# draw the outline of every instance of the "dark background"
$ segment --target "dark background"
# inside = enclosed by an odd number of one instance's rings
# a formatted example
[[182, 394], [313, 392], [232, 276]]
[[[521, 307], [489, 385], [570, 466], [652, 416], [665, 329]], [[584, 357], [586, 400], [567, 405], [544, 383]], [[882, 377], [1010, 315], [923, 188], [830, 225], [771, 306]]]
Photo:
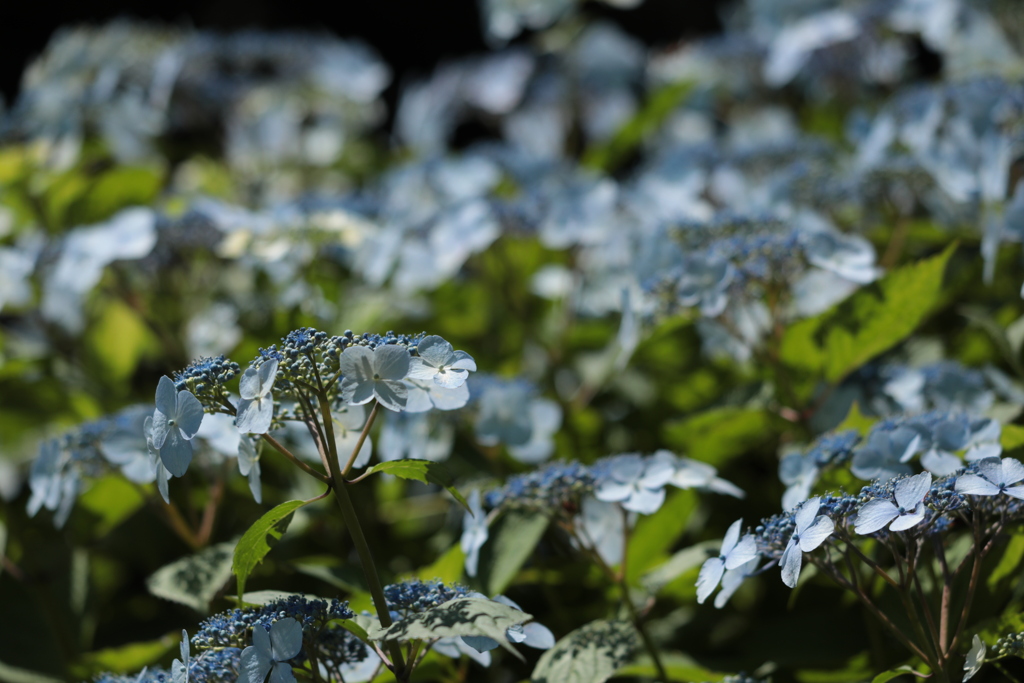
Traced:
[[[22, 72], [34, 57], [41, 53], [57, 27], [84, 23], [99, 24], [121, 16], [213, 30], [302, 28], [326, 30], [343, 37], [358, 37], [371, 44], [394, 69], [396, 85], [407, 75], [427, 72], [441, 60], [486, 50], [476, 0], [363, 0], [359, 2], [296, 0], [277, 2], [254, 0], [221, 0], [168, 3], [133, 3], [115, 0], [82, 0], [75, 2], [55, 0], [9, 0], [0, 12], [0, 91], [9, 105], [16, 97]], [[588, 2], [582, 8], [588, 15], [608, 17], [648, 45], [667, 45], [684, 38], [713, 33], [720, 29], [718, 10], [724, 0], [648, 0], [635, 10], [617, 10], [600, 3]]]

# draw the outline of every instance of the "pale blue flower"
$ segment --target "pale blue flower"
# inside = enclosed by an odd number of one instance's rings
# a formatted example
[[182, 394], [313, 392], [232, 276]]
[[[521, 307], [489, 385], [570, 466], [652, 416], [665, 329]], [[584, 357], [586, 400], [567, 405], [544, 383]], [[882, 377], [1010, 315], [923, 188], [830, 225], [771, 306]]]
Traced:
[[202, 405], [192, 393], [186, 390], [176, 391], [173, 381], [164, 375], [159, 381], [156, 393], [156, 408], [152, 417], [152, 436], [154, 447], [159, 450], [161, 459], [173, 476], [180, 477], [185, 473], [192, 458], [192, 446], [190, 442], [199, 430], [204, 414]]
[[408, 373], [410, 362], [409, 352], [403, 347], [396, 345], [381, 345], [372, 350], [363, 346], [356, 345], [347, 347], [340, 357], [340, 369], [344, 376], [341, 388], [343, 401], [355, 405], [362, 405], [376, 398], [380, 405], [393, 411], [400, 411], [405, 408], [408, 396], [408, 388], [403, 382]]
[[597, 553], [608, 566], [615, 566], [621, 563], [623, 559], [626, 520], [621, 508], [615, 503], [602, 501], [587, 495], [582, 501], [578, 522], [581, 534], [591, 549]]
[[532, 388], [523, 383], [517, 382], [504, 383], [494, 382], [485, 385], [479, 399], [479, 411], [475, 427], [477, 440], [483, 445], [492, 446], [501, 443], [514, 446], [526, 444], [530, 440], [533, 430], [533, 423], [528, 406], [532, 396]]
[[465, 515], [463, 521], [463, 531], [460, 541], [460, 545], [465, 557], [465, 571], [468, 576], [475, 577], [477, 573], [480, 550], [489, 537], [487, 516], [483, 510], [481, 503], [481, 497], [478, 489], [473, 489], [468, 498], [469, 510]]
[[757, 558], [758, 553], [754, 535], [748, 534], [740, 538], [742, 519], [738, 519], [730, 526], [723, 540], [719, 556], [710, 558], [703, 563], [696, 582], [698, 603], [702, 604], [711, 594], [719, 584], [726, 570], [736, 569]]
[[463, 385], [468, 377], [468, 373], [477, 369], [474, 359], [464, 351], [455, 351], [450, 343], [438, 336], [432, 335], [423, 338], [417, 346], [418, 356], [410, 358], [408, 376], [412, 380], [428, 380], [444, 388], [453, 389]]
[[532, 427], [530, 438], [526, 443], [519, 445], [508, 445], [508, 452], [517, 461], [530, 464], [540, 463], [550, 458], [555, 449], [554, 436], [561, 427], [563, 413], [560, 405], [553, 400], [541, 397], [530, 400], [527, 409]]
[[287, 617], [274, 622], [269, 632], [261, 625], [255, 625], [252, 634], [253, 645], [245, 648], [241, 655], [239, 680], [245, 683], [265, 683], [269, 674], [271, 683], [294, 683], [295, 679], [291, 667], [287, 662], [298, 655], [302, 648], [302, 626], [293, 618]]
[[241, 398], [237, 407], [236, 424], [239, 432], [243, 434], [263, 434], [269, 431], [273, 419], [274, 405], [271, 391], [276, 378], [278, 362], [275, 358], [261, 364], [259, 369], [251, 367], [246, 369], [239, 381], [239, 391]]
[[654, 455], [663, 458], [671, 455], [675, 466], [675, 471], [668, 483], [673, 486], [683, 489], [697, 488], [742, 499], [745, 495], [744, 491], [732, 483], [717, 476], [717, 469], [706, 463], [684, 457], [678, 457], [666, 450], [658, 450]]
[[665, 485], [672, 479], [676, 472], [674, 458], [670, 453], [662, 452], [648, 458], [644, 458], [638, 454], [626, 454], [614, 457], [606, 464], [595, 490], [595, 495], [598, 500], [618, 503], [625, 509], [645, 514], [652, 514], [660, 508], [665, 498]]
[[804, 502], [795, 515], [795, 529], [784, 551], [780, 561], [783, 583], [791, 588], [795, 587], [800, 573], [803, 553], [812, 551], [822, 544], [834, 531], [834, 522], [829, 517], [817, 514], [820, 507], [820, 498], [815, 498]]
[[454, 438], [454, 425], [449, 421], [435, 418], [431, 413], [413, 413], [403, 412], [389, 417], [382, 426], [379, 438], [379, 455], [382, 461], [398, 460], [403, 458], [422, 459], [438, 462], [445, 460], [450, 456]]
[[988, 496], [1004, 494], [1020, 499], [1024, 499], [1024, 485], [1010, 486], [1024, 480], [1024, 465], [1012, 458], [1002, 458], [995, 457], [983, 459], [975, 464], [979, 474], [966, 473], [958, 477], [955, 486], [955, 491], [962, 494]]
[[164, 464], [159, 451], [153, 442], [152, 433], [152, 427], [153, 419], [151, 415], [145, 420], [143, 431], [146, 438], [146, 442], [150, 465], [153, 470], [159, 492], [165, 503], [169, 503], [169, 480], [172, 476]]
[[405, 411], [411, 413], [421, 413], [434, 409], [446, 411], [455, 410], [463, 407], [468, 403], [470, 396], [468, 385], [462, 384], [453, 388], [447, 388], [437, 384], [430, 380], [420, 380], [406, 379], [405, 383], [408, 393]]
[[901, 426], [891, 430], [875, 430], [869, 435], [866, 445], [854, 454], [851, 466], [852, 473], [861, 479], [870, 480], [881, 479], [886, 480], [901, 474], [909, 474], [912, 470], [906, 464], [920, 448], [922, 443], [921, 434], [909, 427]]
[[923, 501], [931, 486], [932, 476], [929, 471], [899, 480], [895, 485], [893, 496], [896, 502], [880, 498], [868, 501], [857, 512], [855, 532], [862, 535], [875, 533], [887, 525], [891, 531], [904, 531], [920, 523], [925, 518], [925, 509]]
[[975, 675], [980, 669], [984, 663], [987, 649], [985, 644], [981, 639], [979, 635], [975, 634], [972, 640], [972, 646], [965, 660], [963, 681], [967, 681]]
[[761, 559], [760, 556], [756, 556], [745, 563], [733, 569], [726, 570], [721, 580], [721, 589], [715, 598], [713, 605], [719, 609], [723, 608], [728, 601], [745, 580], [756, 573], [758, 569], [758, 565]]

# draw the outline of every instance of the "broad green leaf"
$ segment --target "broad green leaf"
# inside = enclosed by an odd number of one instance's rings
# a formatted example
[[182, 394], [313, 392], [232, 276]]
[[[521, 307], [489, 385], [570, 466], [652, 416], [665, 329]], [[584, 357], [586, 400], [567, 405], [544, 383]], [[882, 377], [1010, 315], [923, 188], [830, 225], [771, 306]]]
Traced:
[[829, 382], [836, 383], [871, 359], [908, 337], [939, 303], [944, 272], [956, 245], [954, 243], [938, 255], [893, 271], [874, 285], [865, 288], [823, 314], [796, 323], [788, 329], [782, 340], [780, 351], [781, 359], [792, 367], [823, 375]]
[[1024, 445], [1024, 426], [1012, 424], [1003, 424], [1001, 434], [1000, 443], [1004, 451], [1011, 451]]
[[414, 578], [418, 578], [423, 581], [440, 580], [447, 584], [455, 583], [461, 579], [465, 561], [465, 554], [462, 550], [460, 544], [456, 543], [443, 554], [433, 563], [417, 570], [414, 574]]
[[458, 598], [403, 619], [386, 628], [379, 627], [367, 629], [368, 638], [374, 641], [387, 640], [391, 641], [428, 640], [458, 636], [484, 636], [492, 639], [520, 659], [524, 659], [507, 640], [506, 632], [509, 627], [529, 621], [532, 616], [510, 606], [483, 598]]
[[626, 563], [626, 579], [631, 584], [636, 584], [639, 578], [664, 558], [686, 528], [698, 501], [695, 491], [669, 489], [666, 501], [658, 511], [651, 515], [640, 517], [630, 537]]
[[86, 224], [96, 223], [105, 220], [124, 208], [151, 205], [159, 193], [163, 180], [162, 171], [148, 167], [122, 167], [113, 168], [92, 181], [88, 191], [69, 208], [69, 218], [77, 223]]
[[134, 372], [139, 362], [147, 352], [155, 346], [155, 337], [137, 313], [124, 303], [116, 300], [108, 300], [105, 305], [98, 319], [90, 328], [85, 337], [86, 343], [112, 380], [119, 381], [127, 380]]
[[762, 410], [737, 407], [722, 407], [705, 411], [684, 419], [667, 422], [663, 430], [665, 440], [673, 447], [717, 467], [732, 457], [758, 446], [769, 445], [774, 442], [777, 422], [771, 415]]
[[177, 651], [180, 636], [180, 632], [153, 640], [133, 643], [124, 646], [108, 648], [84, 654], [76, 665], [71, 666], [76, 678], [91, 678], [102, 672], [109, 672], [117, 674], [126, 674], [138, 671], [156, 662], [173, 650]]
[[866, 436], [878, 419], [866, 416], [862, 413], [858, 402], [854, 401], [844, 419], [833, 431], [837, 432], [848, 430], [854, 430], [863, 436]]
[[[706, 669], [697, 663], [690, 657], [680, 653], [661, 653], [661, 663], [670, 680], [682, 683], [691, 683], [700, 682], [715, 683], [724, 679], [726, 675]], [[657, 680], [658, 672], [649, 656], [644, 655], [633, 662], [619, 669], [616, 674], [621, 677], [639, 677]]]
[[307, 504], [305, 500], [294, 500], [280, 504], [265, 514], [248, 529], [236, 545], [233, 558], [232, 571], [237, 577], [237, 592], [239, 597], [243, 596], [246, 580], [253, 570], [271, 550], [267, 537], [277, 541], [282, 537], [291, 519], [292, 514], [298, 509]]
[[64, 679], [53, 677], [49, 675], [25, 669], [14, 667], [0, 661], [0, 681], [7, 683], [64, 683]]
[[580, 165], [597, 170], [613, 170], [635, 149], [648, 137], [654, 133], [680, 104], [693, 88], [690, 82], [679, 82], [667, 85], [651, 95], [641, 110], [621, 127], [610, 140], [589, 148], [584, 155]]
[[885, 683], [901, 676], [913, 676], [919, 678], [926, 678], [927, 675], [919, 673], [908, 665], [904, 665], [881, 673], [877, 675], [872, 679], [872, 683]]
[[722, 544], [718, 541], [706, 541], [681, 550], [674, 554], [664, 563], [642, 577], [641, 582], [647, 589], [655, 593], [668, 584], [686, 572], [700, 567], [709, 556], [708, 550], [717, 548]]
[[78, 500], [78, 505], [97, 516], [99, 520], [94, 529], [97, 539], [103, 537], [130, 517], [146, 503], [138, 488], [118, 474], [110, 474], [95, 480], [89, 488]]
[[209, 605], [218, 592], [231, 577], [233, 543], [221, 543], [205, 549], [195, 554], [180, 559], [157, 570], [147, 581], [147, 587], [152, 594], [170, 601], [186, 605], [201, 613], [208, 612]]
[[454, 479], [446, 467], [439, 463], [426, 460], [412, 459], [404, 459], [379, 463], [368, 470], [366, 474], [385, 473], [404, 479], [436, 484], [441, 486], [448, 490], [452, 495], [465, 509], [469, 510], [468, 503], [459, 491], [454, 487]]
[[1002, 580], [1008, 577], [1019, 575], [1021, 570], [1021, 564], [1024, 559], [1024, 536], [1016, 535], [1011, 537], [998, 564], [992, 570], [986, 579], [990, 591], [995, 591]]
[[319, 596], [311, 594], [267, 589], [268, 590], [253, 591], [247, 592], [239, 597], [227, 596], [227, 599], [235, 602], [240, 605], [255, 606], [261, 606], [296, 595], [312, 600], [325, 600]]
[[630, 660], [638, 645], [639, 639], [633, 626], [629, 622], [597, 620], [571, 632], [542, 655], [530, 678], [531, 683], [602, 683], [612, 677]]
[[490, 526], [488, 540], [481, 550], [477, 580], [486, 594], [495, 595], [504, 592], [531, 554], [547, 528], [549, 521], [544, 514], [513, 510], [505, 513]]
[[348, 631], [358, 638], [362, 642], [366, 643], [370, 642], [368, 634], [365, 628], [355, 621], [350, 619], [346, 619], [344, 620], [336, 620], [335, 622], [339, 627]]
[[292, 566], [302, 573], [319, 579], [345, 592], [366, 591], [365, 579], [360, 569], [350, 564], [344, 564], [338, 558], [331, 556], [316, 556], [303, 558], [292, 562]]

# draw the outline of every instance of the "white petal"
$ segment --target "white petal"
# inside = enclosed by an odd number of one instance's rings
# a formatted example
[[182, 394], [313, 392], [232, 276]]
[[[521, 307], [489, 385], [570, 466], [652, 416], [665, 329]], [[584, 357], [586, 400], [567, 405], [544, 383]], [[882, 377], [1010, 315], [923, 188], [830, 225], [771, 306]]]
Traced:
[[376, 348], [373, 353], [373, 366], [375, 374], [382, 380], [401, 380], [405, 378], [408, 372], [411, 358], [407, 349], [401, 346], [393, 345], [384, 345]]
[[858, 511], [856, 519], [855, 532], [862, 535], [874, 533], [882, 528], [899, 515], [898, 508], [891, 502], [881, 499], [876, 499], [867, 502]]
[[792, 589], [796, 586], [800, 571], [802, 562], [802, 552], [798, 544], [791, 539], [789, 543], [785, 549], [780, 562], [781, 566], [781, 575], [783, 583]]
[[664, 502], [666, 495], [664, 489], [655, 490], [645, 489], [640, 489], [633, 492], [626, 500], [621, 503], [622, 507], [628, 510], [644, 514], [652, 514], [658, 510]]
[[270, 397], [253, 400], [239, 400], [236, 422], [237, 430], [242, 434], [263, 434], [269, 431], [273, 417], [273, 401]]
[[339, 368], [347, 381], [372, 381], [373, 375], [373, 351], [363, 346], [350, 346], [344, 350], [339, 360]]
[[388, 380], [383, 380], [374, 383], [374, 394], [379, 402], [382, 406], [396, 412], [402, 411], [407, 403], [408, 393], [408, 389], [406, 385], [400, 381]]
[[1000, 490], [998, 486], [977, 475], [971, 474], [964, 474], [957, 478], [955, 486], [955, 491], [960, 494], [989, 496], [998, 494]]
[[702, 604], [714, 591], [718, 585], [725, 571], [725, 562], [720, 558], [710, 558], [703, 563], [700, 570], [696, 584], [697, 590], [697, 599], [699, 604]]
[[411, 357], [407, 378], [417, 380], [432, 381], [437, 372], [437, 368], [429, 365], [422, 358], [416, 357]]
[[896, 483], [895, 488], [894, 495], [897, 505], [905, 509], [910, 509], [915, 507], [924, 499], [930, 488], [932, 480], [932, 476], [930, 472], [925, 472], [903, 479]]
[[249, 367], [243, 373], [239, 381], [239, 393], [242, 399], [251, 400], [258, 398], [260, 394], [260, 390], [259, 371], [255, 368]]
[[1007, 485], [1024, 480], [1024, 464], [1012, 458], [1003, 458], [1001, 465], [1003, 479], [1001, 483]]
[[889, 527], [891, 531], [902, 531], [911, 528], [921, 522], [925, 516], [925, 509], [923, 505], [919, 505], [912, 513], [903, 514], [898, 516]]
[[751, 560], [758, 555], [755, 537], [751, 534], [747, 534], [742, 538], [728, 554], [725, 559], [725, 565], [726, 569], [733, 569]]
[[806, 529], [810, 527], [814, 522], [820, 507], [820, 498], [814, 498], [805, 502], [796, 513], [795, 517], [796, 529], [796, 533], [802, 535]]
[[258, 373], [258, 391], [260, 396], [264, 396], [269, 394], [276, 379], [276, 375], [279, 364], [278, 360], [273, 359], [268, 362], [264, 362], [260, 367]]
[[283, 661], [288, 660], [298, 655], [302, 647], [302, 628], [298, 621], [290, 617], [275, 621], [269, 633], [275, 661]]
[[173, 382], [168, 376], [162, 376], [159, 380], [155, 398], [156, 409], [166, 416], [172, 416], [175, 414], [177, 405], [177, 391]]
[[552, 648], [556, 641], [552, 631], [542, 624], [535, 622], [529, 622], [522, 627], [526, 637], [521, 644], [533, 648], [546, 650]]
[[809, 552], [820, 546], [834, 531], [834, 522], [829, 517], [822, 515], [817, 518], [810, 528], [803, 531], [800, 535], [800, 548], [805, 552]]
[[738, 541], [741, 532], [742, 522], [742, 518], [737, 520], [729, 527], [723, 540], [720, 552], [721, 555], [728, 555]]

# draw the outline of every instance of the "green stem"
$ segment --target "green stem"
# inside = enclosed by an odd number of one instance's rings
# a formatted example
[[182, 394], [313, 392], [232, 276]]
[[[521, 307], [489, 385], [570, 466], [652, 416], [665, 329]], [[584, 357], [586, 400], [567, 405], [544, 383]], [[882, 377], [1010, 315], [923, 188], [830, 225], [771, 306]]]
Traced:
[[[344, 480], [338, 454], [328, 396], [323, 392], [318, 395], [318, 401], [321, 410], [323, 426], [327, 439], [328, 455], [335, 498], [341, 514], [353, 540], [363, 571], [381, 626], [387, 629], [392, 623], [384, 594], [370, 549], [361, 526], [348, 489], [349, 484]], [[405, 661], [399, 643], [395, 642], [385, 643], [391, 656], [391, 669], [399, 681], [407, 680]]]
[[282, 444], [273, 437], [266, 433], [261, 435], [264, 440], [268, 443], [276, 450], [287, 458], [298, 467], [323, 483], [330, 484], [332, 480], [329, 476], [325, 475], [301, 460], [293, 454]]

